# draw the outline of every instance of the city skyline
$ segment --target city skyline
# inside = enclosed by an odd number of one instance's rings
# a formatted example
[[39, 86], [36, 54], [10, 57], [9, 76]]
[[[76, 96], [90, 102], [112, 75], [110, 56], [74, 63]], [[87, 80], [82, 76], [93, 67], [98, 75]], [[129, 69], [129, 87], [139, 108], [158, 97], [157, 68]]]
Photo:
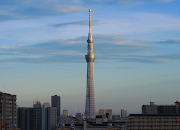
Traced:
[[1, 1], [0, 18], [0, 83], [0, 91], [4, 92], [5, 85], [5, 92], [17, 95], [17, 104], [21, 107], [33, 107], [33, 100], [39, 100], [43, 102], [51, 102], [51, 96], [58, 95], [62, 97], [61, 110], [68, 109], [69, 114], [80, 112], [84, 113], [85, 107], [87, 68], [84, 56], [87, 52], [88, 13], [88, 9], [92, 9], [92, 31], [94, 43], [94, 52], [96, 55], [96, 61], [94, 64], [94, 85], [96, 112], [100, 109], [112, 109], [113, 113], [120, 114], [121, 109], [127, 109], [127, 113], [141, 113], [141, 105], [149, 104], [150, 99], [158, 104], [173, 104], [176, 99], [180, 99], [179, 93], [177, 92], [180, 82], [180, 70], [178, 69], [180, 61], [180, 20], [179, 7], [180, 1], [176, 0], [136, 0], [113, 0], [99, 1], [90, 0], [84, 1], [80, 0], [66, 1], [51, 0], [39, 1], [25, 1], [19, 0], [15, 1], [12, 0], [8, 1]]

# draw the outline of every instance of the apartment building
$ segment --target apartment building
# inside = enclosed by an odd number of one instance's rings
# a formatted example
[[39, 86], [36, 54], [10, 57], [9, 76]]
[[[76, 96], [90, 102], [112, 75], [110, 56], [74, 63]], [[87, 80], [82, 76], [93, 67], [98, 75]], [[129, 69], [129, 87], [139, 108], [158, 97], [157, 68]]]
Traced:
[[8, 124], [7, 125], [7, 126], [6, 130], [10, 130], [8, 129], [11, 128], [12, 124], [14, 124], [15, 123], [16, 125], [16, 99], [17, 101], [16, 95], [12, 95], [7, 93], [0, 92], [0, 107], [1, 121], [2, 125]]
[[166, 115], [148, 114], [150, 115], [145, 114], [147, 115], [139, 114], [130, 114], [128, 118], [129, 118], [128, 130], [151, 130], [149, 129], [154, 130], [176, 130], [180, 128], [180, 115], [169, 115], [171, 114]]

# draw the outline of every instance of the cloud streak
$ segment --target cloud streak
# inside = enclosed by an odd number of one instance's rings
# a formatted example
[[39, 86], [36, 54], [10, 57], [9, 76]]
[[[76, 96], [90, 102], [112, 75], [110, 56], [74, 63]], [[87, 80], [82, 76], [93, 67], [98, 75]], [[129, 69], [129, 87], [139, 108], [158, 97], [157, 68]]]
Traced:
[[[149, 63], [170, 63], [172, 59], [173, 60], [179, 60], [180, 58], [180, 53], [169, 53], [171, 54], [159, 55], [146, 55], [140, 54], [142, 55], [133, 54], [129, 54], [123, 55], [125, 54], [113, 55], [114, 54], [109, 55], [105, 55], [97, 54], [96, 57], [97, 58], [96, 61], [97, 63], [103, 61], [111, 61], [128, 62], [132, 62]], [[68, 54], [68, 55], [61, 54], [59, 55], [41, 56], [22, 56], [10, 58], [0, 59], [0, 61], [1, 63], [6, 62], [17, 62], [34, 63], [53, 63], [70, 62], [85, 62], [85, 60], [82, 56], [78, 56], [78, 58], [75, 54], [74, 56]], [[118, 68], [121, 69], [135, 69], [133, 68]]]
[[[14, 62], [47, 63], [72, 62], [85, 62], [84, 57], [84, 55], [88, 52], [86, 51], [87, 43], [85, 42], [88, 38], [83, 36], [73, 39], [57, 39], [35, 44], [23, 46], [16, 46], [12, 47], [4, 46], [0, 46], [0, 50], [2, 55], [12, 55], [12, 56], [8, 58], [0, 59], [0, 62]], [[155, 50], [159, 49], [157, 47], [142, 43], [134, 42], [125, 40], [124, 36], [119, 34], [95, 34], [97, 35], [93, 35], [94, 43], [94, 52], [96, 55], [96, 62], [107, 61], [105, 60], [112, 61], [130, 62], [153, 63], [168, 63], [172, 60], [180, 59], [180, 55], [179, 53], [175, 53], [163, 55], [151, 55], [135, 54], [135, 53], [147, 51]], [[14, 54], [18, 54], [17, 56]]]
[[7, 69], [15, 69], [12, 67], [0, 67], [0, 70]]
[[[5, 0], [7, 1], [1, 0], [0, 5], [1, 5], [0, 12], [0, 21], [18, 20], [23, 19], [34, 19], [50, 17], [50, 16], [65, 15], [77, 13], [84, 11], [87, 11], [87, 8], [84, 7], [83, 3], [88, 4], [99, 4], [118, 5], [123, 5], [121, 6], [128, 5], [133, 5], [145, 3], [150, 2], [171, 2], [175, 0], [88, 0], [84, 1], [80, 0], [60, 0], [62, 1], [56, 0], [37, 0], [39, 1], [31, 0], [26, 1], [20, 0]], [[70, 25], [75, 24], [80, 24], [81, 23], [76, 22], [78, 23], [68, 22], [70, 23], [61, 23], [53, 24], [50, 26], [58, 27]], [[78, 21], [82, 23], [81, 24], [85, 24], [86, 21]]]
[[[60, 27], [72, 25], [88, 25], [89, 23], [89, 21], [87, 20], [81, 20], [72, 22], [60, 23], [53, 23], [48, 26], [56, 27]], [[92, 20], [92, 24], [95, 25], [100, 24], [100, 20]]]
[[115, 5], [119, 5], [123, 6], [134, 5], [146, 3], [155, 2], [168, 2], [166, 3], [171, 2], [176, 0], [86, 0], [85, 3], [88, 4], [102, 4]]
[[137, 69], [137, 67], [130, 67], [125, 66], [121, 67], [96, 67], [96, 69]]
[[104, 57], [100, 57], [105, 60], [105, 59], [118, 60], [122, 62], [133, 62], [148, 63], [170, 63], [172, 59], [176, 59], [180, 58], [180, 54], [174, 54], [158, 55], [148, 55], [138, 54], [140, 55], [134, 54], [115, 54], [117, 55], [113, 54], [115, 55], [110, 55], [105, 58]]
[[[84, 53], [85, 55], [86, 51], [87, 43], [86, 44], [87, 37], [81, 36], [83, 37], [80, 37], [72, 39], [58, 39], [50, 40], [46, 42], [39, 43], [30, 45], [9, 47], [10, 46], [0, 46], [0, 51], [15, 53], [40, 55], [55, 54], [65, 54], [64, 51], [69, 51], [73, 52], [76, 51], [80, 52], [80, 54]], [[156, 50], [158, 48], [156, 47], [145, 44], [134, 42], [128, 41], [124, 39], [122, 35], [113, 34], [107, 35], [109, 34], [95, 34], [97, 35], [93, 35], [94, 43], [94, 50], [95, 52], [108, 53], [124, 53], [135, 52], [152, 50]]]
[[[7, 2], [0, 2], [1, 7], [0, 12], [0, 21], [16, 20], [23, 19], [33, 19], [42, 18], [59, 15], [66, 15], [81, 12], [87, 10], [86, 8], [78, 6], [79, 5], [72, 5], [72, 3], [71, 1], [69, 5], [68, 2], [54, 1], [47, 0], [43, 1], [42, 0], [38, 1], [31, 0], [27, 1], [23, 1], [21, 0], [13, 1], [11, 0]], [[42, 6], [39, 6], [40, 5]]]
[[180, 39], [169, 39], [171, 40], [161, 41], [163, 42], [159, 42], [157, 43], [162, 43], [175, 44], [180, 44]]

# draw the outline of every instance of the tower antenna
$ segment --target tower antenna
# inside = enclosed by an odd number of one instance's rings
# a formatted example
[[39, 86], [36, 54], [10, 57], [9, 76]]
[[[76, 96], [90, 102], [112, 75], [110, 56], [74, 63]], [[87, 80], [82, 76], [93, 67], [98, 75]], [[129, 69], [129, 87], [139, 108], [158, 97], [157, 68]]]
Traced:
[[89, 9], [89, 33], [91, 33], [91, 9]]

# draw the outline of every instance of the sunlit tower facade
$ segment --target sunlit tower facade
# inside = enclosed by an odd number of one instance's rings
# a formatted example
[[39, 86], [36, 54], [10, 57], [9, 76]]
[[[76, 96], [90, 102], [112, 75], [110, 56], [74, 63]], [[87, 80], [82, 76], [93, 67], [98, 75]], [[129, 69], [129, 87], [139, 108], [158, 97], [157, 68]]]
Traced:
[[93, 64], [95, 59], [95, 55], [93, 53], [93, 42], [91, 30], [91, 9], [89, 9], [89, 30], [87, 43], [88, 43], [87, 49], [88, 51], [86, 56], [85, 54], [85, 56], [87, 63], [87, 80], [86, 97], [85, 114], [86, 118], [89, 119], [95, 118], [95, 106], [94, 89], [94, 69]]

